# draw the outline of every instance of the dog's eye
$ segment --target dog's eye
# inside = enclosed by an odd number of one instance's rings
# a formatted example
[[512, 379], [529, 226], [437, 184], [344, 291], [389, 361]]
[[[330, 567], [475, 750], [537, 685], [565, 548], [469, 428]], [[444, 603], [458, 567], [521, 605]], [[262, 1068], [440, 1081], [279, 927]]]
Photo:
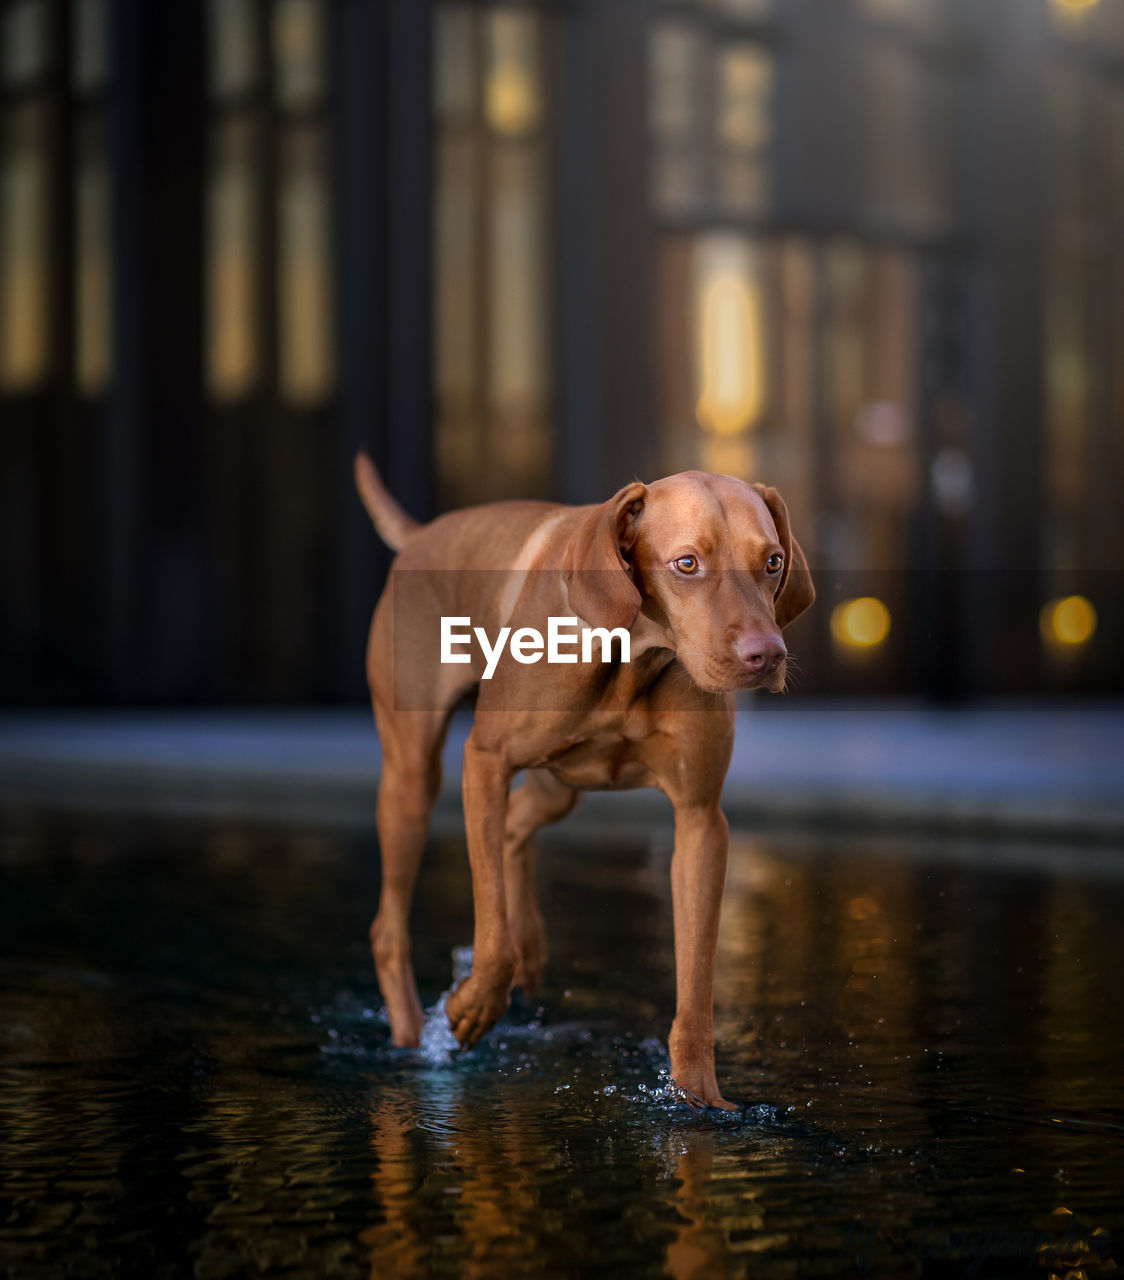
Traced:
[[674, 567], [680, 572], [689, 576], [696, 574], [699, 568], [699, 563], [696, 557], [691, 555], [687, 555], [677, 558], [674, 562]]
[[768, 558], [766, 565], [766, 569], [769, 574], [774, 574], [779, 573], [783, 566], [783, 556], [778, 553], [775, 553]]

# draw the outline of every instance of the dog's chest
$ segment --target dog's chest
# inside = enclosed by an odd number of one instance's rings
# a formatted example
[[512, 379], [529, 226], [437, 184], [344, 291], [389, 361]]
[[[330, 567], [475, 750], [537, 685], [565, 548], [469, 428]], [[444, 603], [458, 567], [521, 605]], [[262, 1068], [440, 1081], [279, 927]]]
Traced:
[[648, 767], [638, 755], [636, 742], [623, 734], [600, 734], [570, 745], [551, 754], [543, 763], [562, 782], [569, 786], [584, 790], [629, 789], [656, 785], [656, 780]]

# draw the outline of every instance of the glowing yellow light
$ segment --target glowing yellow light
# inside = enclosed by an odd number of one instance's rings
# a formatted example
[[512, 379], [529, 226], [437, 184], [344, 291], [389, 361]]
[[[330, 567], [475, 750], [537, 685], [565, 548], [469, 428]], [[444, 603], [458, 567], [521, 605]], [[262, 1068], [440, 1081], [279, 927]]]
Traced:
[[738, 435], [757, 419], [764, 405], [763, 331], [760, 290], [755, 283], [732, 272], [722, 272], [706, 285], [701, 301], [699, 333], [699, 358], [701, 389], [696, 409], [697, 419], [702, 427], [720, 436]]
[[1091, 602], [1083, 596], [1076, 595], [1048, 601], [1042, 608], [1039, 621], [1043, 640], [1050, 646], [1073, 648], [1085, 645], [1092, 637], [1097, 627], [1097, 613]]
[[832, 634], [837, 643], [846, 647], [863, 649], [876, 647], [885, 640], [890, 630], [891, 620], [889, 611], [882, 601], [874, 597], [862, 597], [839, 603], [832, 612], [830, 622]]
[[506, 135], [519, 135], [527, 132], [536, 125], [538, 117], [538, 99], [533, 81], [519, 67], [503, 66], [497, 68], [489, 77], [487, 83], [487, 114], [490, 123], [497, 131]]
[[1075, 12], [1095, 7], [1099, 0], [1054, 0], [1055, 7], [1064, 11]]
[[505, 136], [520, 136], [534, 129], [539, 121], [541, 108], [539, 86], [536, 19], [534, 15], [511, 12], [492, 14], [488, 27], [488, 67], [485, 85], [485, 113], [489, 126]]

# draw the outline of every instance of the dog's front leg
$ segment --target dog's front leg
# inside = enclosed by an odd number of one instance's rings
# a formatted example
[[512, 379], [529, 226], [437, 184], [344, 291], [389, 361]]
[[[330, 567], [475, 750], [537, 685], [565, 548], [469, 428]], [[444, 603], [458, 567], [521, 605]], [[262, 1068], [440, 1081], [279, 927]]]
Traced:
[[470, 734], [464, 753], [463, 794], [467, 840], [472, 877], [475, 916], [472, 972], [448, 999], [446, 1006], [451, 1030], [461, 1047], [470, 1048], [492, 1027], [508, 1006], [517, 958], [508, 923], [503, 861], [504, 832], [511, 771], [498, 753], [478, 747]]
[[728, 824], [717, 803], [704, 806], [675, 805], [675, 845], [671, 870], [673, 901], [677, 997], [677, 1009], [669, 1039], [672, 1078], [688, 1096], [708, 1106], [731, 1110], [737, 1109], [723, 1099], [716, 1082], [713, 1034], [713, 980], [721, 900], [725, 882], [728, 850]]

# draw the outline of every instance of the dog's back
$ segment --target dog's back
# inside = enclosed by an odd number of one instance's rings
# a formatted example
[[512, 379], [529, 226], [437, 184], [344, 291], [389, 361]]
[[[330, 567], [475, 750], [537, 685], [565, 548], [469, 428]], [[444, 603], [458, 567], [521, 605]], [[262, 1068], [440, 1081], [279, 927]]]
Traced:
[[354, 470], [357, 491], [380, 537], [389, 548], [399, 553], [394, 562], [394, 570], [482, 571], [556, 567], [549, 551], [560, 543], [556, 536], [548, 541], [539, 533], [547, 525], [558, 534], [566, 518], [584, 509], [542, 501], [524, 500], [499, 502], [452, 511], [422, 525], [407, 514], [387, 490], [366, 452], [360, 452], [355, 459]]

